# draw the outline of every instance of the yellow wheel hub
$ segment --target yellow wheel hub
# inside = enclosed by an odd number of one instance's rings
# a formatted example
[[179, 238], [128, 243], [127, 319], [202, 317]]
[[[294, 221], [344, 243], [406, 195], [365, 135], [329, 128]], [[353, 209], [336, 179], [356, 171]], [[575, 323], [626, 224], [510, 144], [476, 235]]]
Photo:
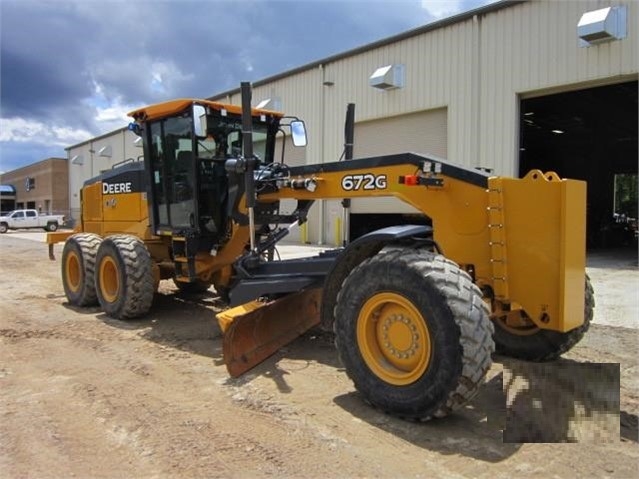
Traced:
[[112, 257], [105, 256], [100, 264], [99, 272], [100, 284], [100, 288], [103, 298], [110, 303], [115, 302], [119, 296], [120, 284], [118, 272], [118, 267]]
[[381, 380], [394, 385], [408, 385], [418, 380], [428, 368], [431, 355], [431, 345], [429, 332], [424, 318], [411, 301], [400, 294], [386, 292], [373, 295], [363, 306], [357, 319], [357, 338], [359, 349], [366, 364]]
[[76, 252], [72, 251], [68, 254], [66, 260], [65, 269], [67, 285], [72, 292], [77, 293], [80, 289], [81, 275], [81, 262]]

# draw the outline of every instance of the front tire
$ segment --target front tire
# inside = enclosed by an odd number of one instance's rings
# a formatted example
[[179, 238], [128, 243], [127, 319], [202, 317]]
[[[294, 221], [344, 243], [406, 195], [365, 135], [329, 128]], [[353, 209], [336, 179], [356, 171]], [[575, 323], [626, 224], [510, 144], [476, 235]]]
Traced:
[[66, 297], [71, 305], [84, 307], [98, 304], [95, 286], [95, 268], [97, 251], [102, 240], [100, 236], [90, 233], [78, 233], [68, 238], [64, 245], [61, 264], [62, 280]]
[[565, 333], [537, 328], [531, 322], [530, 326], [517, 329], [508, 327], [500, 318], [496, 319], [495, 333], [494, 338], [496, 345], [497, 353], [518, 359], [541, 362], [555, 360], [575, 346], [583, 337], [588, 330], [594, 314], [594, 291], [588, 276], [586, 276], [585, 287], [584, 322], [581, 326]]
[[128, 235], [116, 235], [105, 238], [98, 250], [96, 264], [97, 272], [95, 278], [97, 297], [102, 308], [106, 314], [116, 319], [130, 319], [142, 316], [148, 312], [152, 304], [154, 291], [154, 279], [152, 271], [152, 262], [149, 252], [144, 244], [139, 238]]
[[50, 232], [54, 232], [58, 230], [58, 224], [56, 223], [49, 223], [45, 229]]
[[494, 349], [492, 337], [493, 329], [481, 292], [455, 263], [425, 250], [400, 249], [378, 254], [360, 264], [346, 279], [338, 296], [335, 314], [336, 345], [341, 359], [356, 388], [368, 402], [390, 414], [419, 421], [444, 416], [463, 405], [475, 395], [491, 364], [491, 354]]

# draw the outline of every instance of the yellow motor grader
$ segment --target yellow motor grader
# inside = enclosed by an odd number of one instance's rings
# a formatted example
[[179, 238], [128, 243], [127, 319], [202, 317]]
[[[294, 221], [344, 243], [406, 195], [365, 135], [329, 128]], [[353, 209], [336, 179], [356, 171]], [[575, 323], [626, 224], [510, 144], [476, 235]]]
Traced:
[[[180, 99], [133, 110], [131, 129], [144, 139], [144, 161], [128, 161], [86, 182], [81, 192], [82, 216], [74, 233], [48, 233], [48, 245], [64, 241], [61, 265], [63, 286], [70, 305], [99, 305], [108, 316], [124, 320], [147, 314], [160, 280], [172, 279], [183, 292], [205, 291], [212, 286], [231, 308], [217, 315], [224, 337], [224, 359], [231, 376], [239, 376], [315, 325], [334, 331], [336, 348], [346, 371], [367, 402], [393, 415], [421, 420], [445, 415], [472, 399], [490, 366], [492, 351], [537, 362], [556, 358], [577, 343], [587, 330], [593, 313], [593, 292], [585, 272], [585, 183], [534, 170], [521, 179], [495, 176], [424, 155], [407, 153], [288, 167], [282, 150], [288, 138], [294, 145], [306, 145], [304, 122], [272, 111], [252, 109], [250, 84], [242, 83], [242, 107], [198, 99]], [[429, 224], [399, 224], [370, 232], [341, 247], [302, 259], [274, 260], [271, 252], [293, 227], [304, 223], [315, 200], [396, 197], [417, 209]], [[281, 200], [296, 200], [294, 212], [280, 212]], [[276, 159], [276, 143], [283, 154]]]

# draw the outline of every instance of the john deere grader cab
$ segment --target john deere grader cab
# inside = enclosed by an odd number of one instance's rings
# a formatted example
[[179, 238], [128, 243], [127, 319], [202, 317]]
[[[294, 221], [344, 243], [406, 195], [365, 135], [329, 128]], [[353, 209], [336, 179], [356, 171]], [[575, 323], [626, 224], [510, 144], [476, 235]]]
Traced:
[[[65, 241], [62, 257], [62, 280], [69, 303], [78, 306], [99, 305], [108, 316], [123, 320], [143, 316], [150, 310], [159, 281], [172, 279], [182, 291], [204, 291], [212, 286], [231, 308], [217, 315], [223, 334], [223, 355], [230, 375], [239, 376], [315, 325], [334, 331], [336, 348], [346, 371], [365, 400], [388, 413], [411, 419], [441, 418], [473, 397], [490, 366], [493, 349], [525, 360], [553, 360], [576, 344], [587, 330], [593, 313], [593, 292], [585, 273], [585, 183], [534, 170], [521, 179], [499, 177], [419, 154], [407, 153], [287, 167], [282, 147], [289, 136], [294, 144], [306, 144], [304, 122], [275, 112], [250, 108], [250, 84], [242, 83], [242, 107], [202, 100], [182, 99], [140, 108], [130, 114], [136, 122], [129, 127], [144, 139], [144, 161], [130, 161], [87, 181], [81, 192], [82, 216], [74, 233], [49, 233], [48, 244]], [[315, 200], [395, 197], [414, 206], [432, 225], [402, 224], [370, 232], [342, 247], [303, 259], [273, 260], [272, 249], [292, 228], [304, 223]], [[280, 200], [296, 200], [293, 213], [280, 212]]]

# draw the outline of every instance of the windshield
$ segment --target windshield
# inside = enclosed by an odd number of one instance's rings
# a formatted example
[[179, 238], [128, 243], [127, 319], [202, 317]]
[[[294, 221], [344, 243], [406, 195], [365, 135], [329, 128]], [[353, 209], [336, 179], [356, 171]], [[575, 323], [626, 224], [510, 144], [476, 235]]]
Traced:
[[[220, 158], [239, 157], [242, 153], [242, 133], [241, 120], [238, 118], [209, 116], [207, 119], [207, 135], [203, 139], [198, 138], [196, 155], [201, 158]], [[272, 160], [268, 157], [268, 130], [269, 126], [267, 124], [254, 119], [253, 126], [253, 147], [254, 153], [260, 160], [269, 162]]]

